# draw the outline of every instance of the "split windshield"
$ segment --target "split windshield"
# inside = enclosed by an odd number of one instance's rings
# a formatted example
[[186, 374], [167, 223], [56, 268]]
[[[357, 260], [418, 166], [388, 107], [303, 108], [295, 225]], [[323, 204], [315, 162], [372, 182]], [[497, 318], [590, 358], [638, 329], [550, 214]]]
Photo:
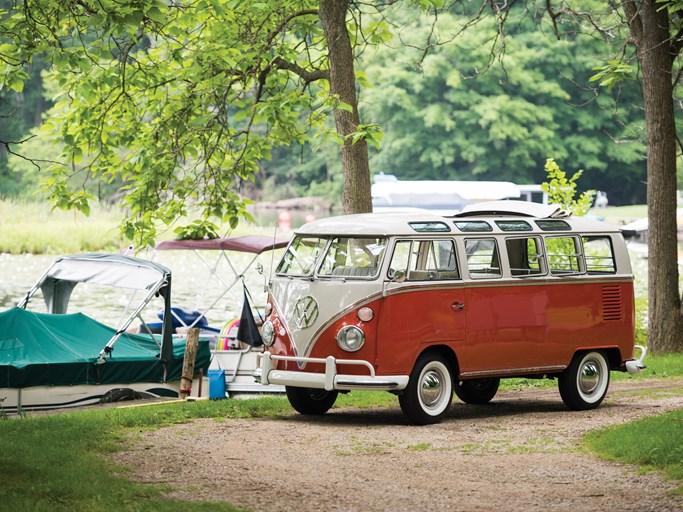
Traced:
[[387, 245], [387, 238], [341, 237], [318, 237], [296, 236], [288, 248], [276, 271], [279, 274], [298, 276], [312, 276], [317, 268], [317, 274], [321, 276], [337, 276], [347, 278], [370, 278], [378, 275], [381, 260]]

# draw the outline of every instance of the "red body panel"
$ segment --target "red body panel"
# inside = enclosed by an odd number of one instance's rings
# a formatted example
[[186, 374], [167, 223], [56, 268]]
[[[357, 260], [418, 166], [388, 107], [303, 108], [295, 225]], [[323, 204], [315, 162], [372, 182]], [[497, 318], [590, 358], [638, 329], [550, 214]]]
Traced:
[[465, 309], [458, 309], [457, 304], [464, 303], [465, 291], [460, 282], [458, 285], [416, 286], [404, 287], [396, 292], [390, 292], [383, 300], [379, 324], [378, 341], [378, 374], [409, 374], [419, 353], [428, 345], [437, 344], [447, 344], [454, 347], [456, 342], [465, 339]]
[[[385, 297], [363, 305], [371, 308], [375, 314], [371, 322], [360, 322], [356, 308], [329, 322], [318, 334], [309, 357], [324, 358], [331, 355], [339, 359], [360, 359], [372, 362], [378, 375], [406, 375], [410, 373], [419, 354], [430, 345], [446, 345], [452, 349], [457, 358], [461, 374], [505, 375], [568, 366], [576, 350], [584, 348], [619, 348], [621, 362], [632, 357], [634, 329], [633, 285], [631, 281], [578, 280], [571, 282], [551, 279], [543, 280], [490, 282], [467, 286], [462, 283], [448, 284], [405, 285], [389, 290]], [[365, 345], [355, 353], [344, 352], [337, 344], [336, 335], [343, 325], [358, 325], [366, 335]], [[277, 338], [270, 350], [273, 354], [296, 355], [283, 324], [272, 314]], [[367, 368], [340, 364], [339, 372], [351, 374], [367, 375]], [[279, 362], [280, 369], [303, 370], [294, 362]], [[308, 363], [303, 371], [323, 372], [323, 365]]]
[[[606, 285], [601, 282], [584, 282], [569, 283], [565, 281], [560, 284], [551, 283], [517, 286], [474, 287], [466, 289], [467, 335], [465, 342], [455, 345], [461, 372], [474, 372], [495, 370], [551, 367], [568, 365], [577, 349], [595, 347], [616, 347], [620, 349], [622, 361], [632, 357], [634, 324], [633, 282], [624, 282]], [[605, 315], [604, 287], [618, 287], [620, 300], [619, 314]]]

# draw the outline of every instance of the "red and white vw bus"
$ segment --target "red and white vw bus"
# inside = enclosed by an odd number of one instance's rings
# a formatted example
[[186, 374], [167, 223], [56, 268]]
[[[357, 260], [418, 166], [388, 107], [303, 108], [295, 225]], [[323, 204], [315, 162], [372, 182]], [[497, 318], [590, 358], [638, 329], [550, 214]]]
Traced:
[[302, 414], [324, 414], [334, 403], [339, 392], [355, 390], [384, 390], [397, 394], [403, 413], [415, 424], [438, 423], [448, 411], [454, 393], [466, 403], [487, 404], [496, 394], [501, 377], [557, 378], [562, 401], [573, 410], [597, 408], [607, 392], [611, 370], [641, 372], [645, 349], [638, 346], [640, 358], [634, 359], [634, 309], [633, 274], [621, 231], [598, 221], [568, 216], [555, 206], [509, 201], [471, 205], [452, 218], [417, 212], [354, 215], [320, 219], [298, 228], [271, 280], [262, 338], [267, 347], [256, 376], [264, 384], [284, 384], [290, 404]]

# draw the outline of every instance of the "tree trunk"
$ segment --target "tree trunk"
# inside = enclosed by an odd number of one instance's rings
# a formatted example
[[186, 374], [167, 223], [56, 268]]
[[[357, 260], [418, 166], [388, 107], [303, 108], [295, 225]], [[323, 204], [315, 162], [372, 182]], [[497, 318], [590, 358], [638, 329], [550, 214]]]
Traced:
[[676, 211], [676, 130], [674, 113], [672, 75], [673, 58], [669, 41], [669, 22], [667, 10], [653, 0], [643, 0], [640, 4], [640, 20], [642, 24], [638, 50], [642, 73], [644, 103], [646, 118], [648, 158], [647, 165], [648, 187], [648, 260], [649, 326], [648, 345], [653, 354], [683, 350], [683, 327], [679, 287]]
[[344, 190], [342, 196], [342, 205], [344, 213], [364, 213], [372, 211], [368, 149], [366, 141], [362, 139], [353, 144], [349, 135], [355, 133], [360, 122], [355, 85], [354, 56], [346, 24], [346, 16], [350, 0], [320, 0], [319, 14], [327, 43], [330, 69], [330, 92], [342, 102], [352, 106], [352, 112], [336, 108], [334, 114], [337, 132], [345, 139], [339, 150], [344, 174]]

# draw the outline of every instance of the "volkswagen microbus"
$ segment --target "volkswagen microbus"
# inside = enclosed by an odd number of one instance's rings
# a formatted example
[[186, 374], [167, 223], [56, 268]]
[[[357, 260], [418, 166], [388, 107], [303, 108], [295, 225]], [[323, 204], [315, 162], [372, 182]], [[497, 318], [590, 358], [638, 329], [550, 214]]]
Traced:
[[621, 230], [599, 221], [569, 215], [554, 205], [504, 201], [468, 206], [456, 215], [446, 217], [425, 212], [372, 213], [319, 219], [298, 228], [271, 279], [262, 336], [267, 347], [255, 376], [263, 384], [283, 384], [292, 407], [302, 414], [323, 414], [331, 408], [339, 393], [360, 390], [384, 390], [398, 395], [401, 410], [412, 424], [438, 423], [449, 411], [454, 393], [463, 403], [484, 404], [495, 398], [501, 379], [515, 377], [556, 379], [562, 401], [574, 411], [596, 408], [607, 394], [611, 371], [641, 372], [646, 348], [634, 345], [635, 324], [633, 274]]

